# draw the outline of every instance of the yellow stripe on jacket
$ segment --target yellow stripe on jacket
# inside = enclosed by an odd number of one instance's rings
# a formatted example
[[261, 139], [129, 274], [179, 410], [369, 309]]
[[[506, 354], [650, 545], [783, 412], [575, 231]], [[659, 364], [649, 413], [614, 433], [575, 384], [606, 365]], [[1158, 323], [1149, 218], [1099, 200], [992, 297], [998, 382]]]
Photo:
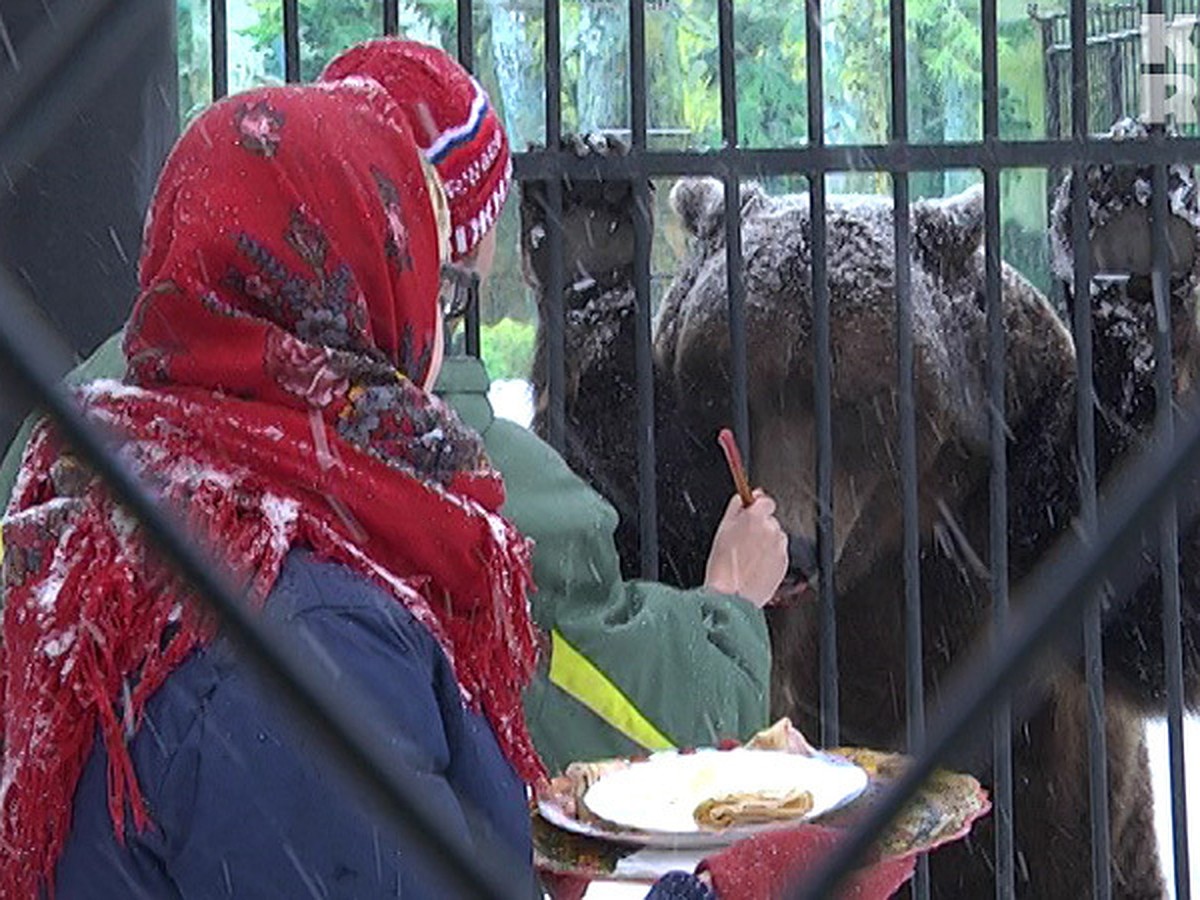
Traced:
[[674, 745], [642, 714], [628, 697], [599, 669], [572, 645], [556, 629], [551, 631], [552, 647], [549, 674], [549, 680], [602, 719], [610, 726], [647, 750], [674, 750]]

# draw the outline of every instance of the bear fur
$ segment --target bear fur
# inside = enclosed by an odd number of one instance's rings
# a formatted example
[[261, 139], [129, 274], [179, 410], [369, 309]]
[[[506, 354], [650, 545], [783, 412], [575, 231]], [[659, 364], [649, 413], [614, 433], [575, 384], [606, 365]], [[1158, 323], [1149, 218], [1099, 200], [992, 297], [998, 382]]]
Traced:
[[[837, 615], [841, 736], [844, 743], [902, 750], [905, 730], [904, 632], [892, 208], [889, 199], [831, 196], [827, 213], [827, 261], [833, 359], [834, 569]], [[913, 203], [911, 264], [924, 678], [929, 718], [938, 715], [942, 687], [955, 664], [982, 647], [992, 616], [988, 567], [990, 470], [982, 195], [976, 188], [955, 198]], [[662, 303], [654, 329], [659, 528], [664, 580], [694, 586], [730, 485], [712, 438], [732, 421], [722, 184], [709, 178], [678, 182], [670, 198], [693, 243]], [[636, 572], [636, 398], [631, 243], [618, 241], [629, 222], [627, 182], [569, 184], [564, 192], [564, 232], [594, 236], [563, 242], [568, 251], [561, 293], [544, 290], [546, 264], [536, 244], [545, 199], [527, 185], [522, 204], [523, 250], [544, 311], [561, 296], [564, 302], [569, 462], [618, 505], [626, 529], [619, 542], [627, 572]], [[798, 538], [814, 535], [815, 431], [808, 196], [772, 197], [750, 183], [741, 192], [753, 481], [777, 497], [781, 523]], [[1001, 271], [1006, 343], [1005, 423], [1010, 582], [1015, 586], [1071, 524], [1079, 508], [1075, 443], [1075, 353], [1070, 334], [1044, 296], [1006, 264]], [[1086, 684], [1074, 654], [1064, 654], [1051, 668], [1036, 706], [1019, 705], [1013, 728], [1014, 804], [1018, 897], [1089, 897], [1091, 893]], [[1107, 737], [1114, 897], [1164, 897], [1153, 826], [1142, 717], [1162, 713], [1165, 688], [1155, 542], [1147, 535], [1138, 582], [1105, 622]], [[1141, 204], [1135, 178], [1117, 178], [1130, 201], [1101, 200], [1093, 180], [1112, 185], [1100, 167], [1089, 171], [1091, 250], [1106, 264], [1131, 270], [1124, 293], [1093, 296], [1099, 478], [1143, 441], [1154, 417], [1153, 368], [1144, 363], [1154, 324], [1145, 272], [1136, 273], [1146, 220], [1128, 211]], [[810, 734], [818, 733], [818, 613], [812, 602], [770, 610], [774, 666], [772, 706]], [[932, 856], [933, 897], [991, 897], [995, 862], [991, 822], [984, 821], [969, 838]], [[1196, 274], [1183, 264], [1171, 283], [1177, 390], [1195, 379]], [[1196, 529], [1181, 529], [1186, 688], [1189, 705], [1199, 696]], [[1179, 236], [1193, 236], [1195, 197], [1181, 190], [1172, 224], [1173, 258], [1193, 262]], [[534, 378], [542, 430], [546, 395], [544, 331]], [[1069, 217], [1056, 205], [1054, 238], [1069, 257]], [[949, 762], [969, 766], [990, 786], [992, 773], [974, 757]], [[593, 142], [568, 139], [581, 155], [597, 151]]]

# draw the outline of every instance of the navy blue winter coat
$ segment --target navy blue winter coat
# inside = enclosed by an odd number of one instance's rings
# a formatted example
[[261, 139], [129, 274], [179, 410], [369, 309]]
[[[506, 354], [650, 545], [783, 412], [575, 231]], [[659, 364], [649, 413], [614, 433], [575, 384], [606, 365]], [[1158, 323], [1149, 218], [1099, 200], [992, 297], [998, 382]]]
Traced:
[[[281, 703], [226, 640], [220, 639], [190, 656], [147, 703], [144, 722], [130, 744], [131, 756], [155, 826], [140, 834], [128, 823], [123, 847], [115, 838], [107, 806], [107, 754], [98, 738], [76, 791], [72, 829], [55, 873], [60, 900], [160, 900], [212, 898], [400, 898], [443, 900], [455, 896], [439, 879], [424, 852], [398, 841], [386, 827], [377, 825], [352, 786], [300, 726], [293, 725]], [[487, 721], [463, 707], [452, 669], [437, 643], [392, 596], [343, 566], [318, 561], [304, 551], [291, 552], [267, 601], [264, 615], [285, 623], [314, 648], [313, 661], [344, 687], [346, 703], [355, 702], [396, 734], [396, 745], [455, 831], [467, 842], [511, 848], [529, 897], [535, 896], [528, 811], [524, 788], [501, 752]], [[647, 900], [711, 898], [712, 894], [690, 877], [678, 873], [655, 886]]]
[[[147, 704], [144, 722], [131, 744], [131, 756], [155, 826], [140, 834], [128, 825], [124, 847], [115, 839], [106, 801], [106, 753], [97, 740], [76, 793], [72, 830], [57, 868], [57, 894], [63, 900], [125, 898], [448, 898], [454, 893], [439, 882], [425, 855], [378, 826], [352, 786], [299, 726], [294, 726], [280, 702], [224, 639], [191, 654]], [[314, 647], [313, 662], [344, 687], [347, 702], [358, 702], [397, 736], [397, 746], [451, 827], [469, 842], [495, 842], [509, 845], [533, 896], [530, 831], [524, 788], [501, 752], [487, 721], [463, 707], [450, 665], [431, 635], [393, 598], [353, 571], [293, 550], [268, 599], [265, 614], [283, 622]], [[469, 807], [478, 814], [470, 824], [463, 810]]]

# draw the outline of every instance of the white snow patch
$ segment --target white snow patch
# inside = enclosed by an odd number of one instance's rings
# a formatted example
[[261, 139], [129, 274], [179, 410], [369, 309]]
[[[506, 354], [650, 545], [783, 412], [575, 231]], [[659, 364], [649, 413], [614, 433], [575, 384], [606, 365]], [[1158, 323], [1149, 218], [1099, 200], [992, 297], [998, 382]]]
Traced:
[[[1145, 732], [1154, 800], [1154, 816], [1159, 854], [1167, 887], [1167, 897], [1172, 898], [1176, 896], [1174, 884], [1171, 797], [1167, 722], [1161, 718], [1147, 722]], [[1200, 889], [1200, 717], [1189, 716], [1184, 719], [1184, 759], [1188, 836], [1188, 849], [1191, 893], [1196, 896]]]
[[533, 387], [529, 381], [522, 379], [498, 379], [491, 382], [487, 396], [496, 416], [513, 421], [526, 428], [530, 428], [534, 413]]
[[43, 644], [43, 651], [48, 658], [56, 659], [68, 650], [74, 644], [76, 636], [76, 628], [70, 627], [56, 636], [47, 639]]
[[31, 507], [16, 512], [4, 517], [2, 521], [6, 524], [16, 526], [24, 523], [29, 520], [37, 520], [46, 519], [56, 512], [65, 512], [74, 504], [78, 503], [78, 499], [70, 497], [57, 497]]

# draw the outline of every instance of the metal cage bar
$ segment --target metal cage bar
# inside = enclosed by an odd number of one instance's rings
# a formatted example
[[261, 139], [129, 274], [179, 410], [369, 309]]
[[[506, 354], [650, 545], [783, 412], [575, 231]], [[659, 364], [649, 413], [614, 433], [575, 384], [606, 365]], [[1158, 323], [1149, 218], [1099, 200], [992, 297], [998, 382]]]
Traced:
[[[547, 387], [549, 396], [547, 433], [549, 442], [557, 451], [563, 451], [566, 445], [565, 402], [566, 377], [565, 360], [565, 311], [562, 303], [563, 271], [562, 194], [562, 173], [554, 172], [546, 182], [548, 279], [551, 287], [547, 294], [549, 318], [546, 324], [548, 349]], [[561, 26], [558, 0], [544, 0], [545, 126], [547, 155], [560, 159], [561, 146]]]
[[[740, 184], [739, 174], [735, 168], [727, 168], [722, 173], [725, 209], [725, 241], [731, 363], [733, 428], [742, 452], [747, 459], [751, 459], [746, 351], [745, 294], [743, 279]], [[738, 110], [734, 53], [735, 29], [733, 0], [718, 0], [719, 73], [722, 141], [725, 148], [730, 149], [738, 147]]]
[[[1077, 447], [1082, 528], [1089, 534], [1096, 533], [1096, 485], [1091, 295], [1092, 272], [1088, 223], [1086, 167], [1077, 166], [1072, 169], [1072, 238], [1074, 249], [1074, 329], [1077, 357]], [[1101, 899], [1111, 897], [1109, 804], [1101, 626], [1101, 610], [1097, 602], [1084, 613], [1083, 628], [1085, 679], [1089, 702], [1087, 712], [1088, 773], [1093, 895]], [[1089, 77], [1087, 47], [1088, 27], [1085, 0], [1072, 0], [1069, 12], [1070, 34], [1070, 86], [1071, 134], [1077, 141], [1089, 135]]]
[[[473, 8], [472, 0], [457, 0], [457, 54], [460, 64], [469, 72], [474, 73], [475, 47]], [[466, 354], [477, 357], [482, 357], [482, 293], [477, 291], [475, 301], [468, 306], [464, 323], [464, 341]]]
[[[825, 172], [813, 169], [808, 171], [810, 206], [811, 277], [815, 350], [814, 375], [814, 399], [817, 439], [816, 482], [816, 534], [818, 573], [820, 680], [820, 741], [827, 746], [836, 745], [840, 735], [836, 601], [834, 589], [832, 366], [830, 307], [826, 260], [827, 234], [827, 205]], [[806, 0], [806, 59], [808, 147], [821, 148], [825, 143], [824, 95], [821, 0]]]
[[473, 5], [472, 0], [457, 0], [457, 52], [459, 61], [469, 72], [474, 72], [475, 44]]
[[96, 71], [107, 71], [113, 58], [126, 57], [134, 52], [149, 28], [159, 21], [156, 17], [145, 13], [145, 3], [132, 0], [115, 9], [110, 0], [88, 0], [29, 38], [29, 50], [18, 77], [0, 93], [0, 172], [4, 173], [8, 185], [25, 170], [77, 112], [81, 99], [89, 97], [89, 88], [96, 82]]
[[226, 0], [211, 0], [210, 9], [211, 72], [212, 98], [217, 101], [228, 93], [228, 33]]
[[[991, 467], [989, 474], [989, 553], [992, 612], [992, 647], [997, 647], [1009, 629], [1007, 426], [1005, 419], [1007, 354], [1001, 277], [1000, 172], [993, 166], [984, 166], [984, 284], [987, 326], [988, 394]], [[1012, 707], [1009, 698], [997, 698], [991, 719], [996, 876], [995, 897], [1014, 897], [1016, 854], [1013, 827]], [[997, 0], [984, 0], [981, 6], [983, 137], [985, 145], [999, 138], [999, 94], [997, 16]]]
[[283, 41], [285, 66], [284, 73], [286, 82], [293, 83], [300, 81], [301, 75], [300, 61], [299, 18], [299, 0], [282, 0]]
[[637, 389], [637, 436], [640, 570], [643, 578], [657, 579], [660, 565], [659, 552], [656, 470], [655, 407], [651, 317], [650, 266], [652, 231], [649, 181], [637, 171], [636, 159], [646, 150], [648, 129], [646, 83], [646, 40], [644, 3], [639, 0], [629, 0], [629, 64], [631, 152], [635, 159], [632, 192], [633, 199], [635, 318], [635, 362]]
[[[1179, 534], [1176, 504], [1173, 497], [1163, 508], [1159, 525], [1159, 568], [1163, 614], [1163, 636], [1167, 697], [1167, 712], [1175, 897], [1179, 900], [1188, 900], [1191, 894], [1183, 723], [1184, 709], [1181, 595], [1179, 572]], [[1152, 286], [1156, 322], [1155, 337], [1155, 440], [1164, 445], [1170, 445], [1175, 439], [1175, 401], [1171, 327], [1173, 314], [1171, 299], [1168, 223], [1168, 180], [1166, 167], [1160, 164], [1153, 167], [1152, 184], [1152, 243], [1153, 253]], [[1161, 130], [1152, 137], [1162, 141]]]
[[[923, 745], [926, 732], [921, 589], [919, 550], [919, 514], [916, 411], [915, 394], [915, 344], [913, 330], [912, 273], [912, 226], [910, 212], [910, 185], [908, 173], [894, 173], [893, 178], [893, 221], [899, 441], [902, 519], [907, 746], [913, 748]], [[890, 143], [901, 144], [908, 140], [908, 76], [905, 51], [907, 21], [905, 0], [890, 0], [891, 104]], [[930, 890], [928, 857], [918, 860], [912, 891], [915, 900], [927, 900]]]

